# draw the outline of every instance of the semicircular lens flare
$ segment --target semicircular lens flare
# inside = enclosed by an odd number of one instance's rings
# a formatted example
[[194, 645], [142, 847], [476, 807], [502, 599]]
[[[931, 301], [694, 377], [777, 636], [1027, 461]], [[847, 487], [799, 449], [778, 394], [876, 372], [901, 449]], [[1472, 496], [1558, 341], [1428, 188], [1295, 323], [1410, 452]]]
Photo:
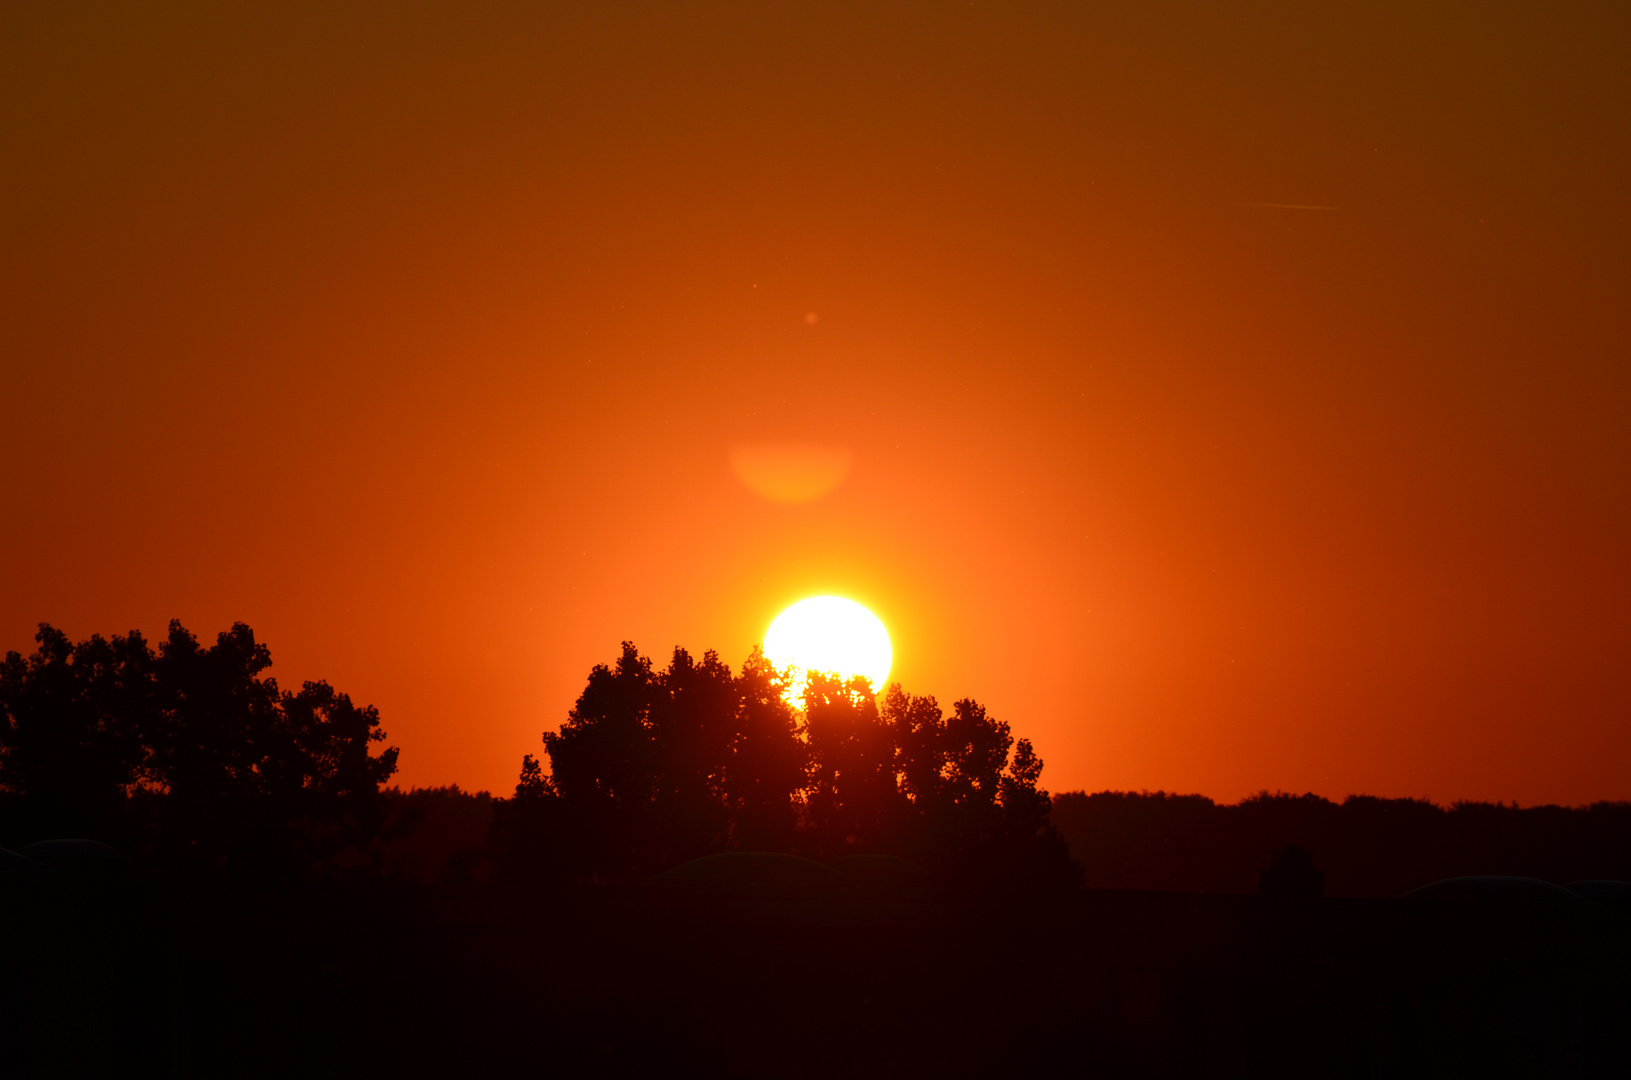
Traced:
[[802, 443], [758, 443], [736, 445], [730, 452], [731, 468], [747, 488], [765, 499], [784, 504], [799, 504], [814, 501], [834, 490], [845, 478], [853, 462], [853, 454], [845, 447]]

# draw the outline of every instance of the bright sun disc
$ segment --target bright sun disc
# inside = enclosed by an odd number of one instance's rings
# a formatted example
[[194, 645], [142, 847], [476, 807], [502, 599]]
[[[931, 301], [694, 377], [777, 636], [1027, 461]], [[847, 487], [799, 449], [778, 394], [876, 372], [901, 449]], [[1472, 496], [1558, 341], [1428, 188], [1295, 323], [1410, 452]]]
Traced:
[[858, 675], [868, 679], [875, 694], [882, 691], [892, 663], [892, 649], [888, 635], [880, 620], [860, 604], [837, 596], [819, 596], [800, 601], [779, 614], [765, 634], [764, 654], [779, 670], [793, 669], [794, 680], [788, 694], [795, 704], [801, 704], [807, 672], [836, 673], [846, 681]]

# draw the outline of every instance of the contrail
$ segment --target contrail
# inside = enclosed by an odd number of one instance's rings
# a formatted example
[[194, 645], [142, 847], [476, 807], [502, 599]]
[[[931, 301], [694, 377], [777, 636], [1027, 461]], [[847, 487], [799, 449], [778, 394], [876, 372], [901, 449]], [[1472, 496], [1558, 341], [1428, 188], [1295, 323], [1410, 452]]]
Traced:
[[1331, 211], [1343, 209], [1338, 206], [1330, 206], [1299, 204], [1291, 204], [1260, 202], [1247, 202], [1240, 205], [1270, 208]]

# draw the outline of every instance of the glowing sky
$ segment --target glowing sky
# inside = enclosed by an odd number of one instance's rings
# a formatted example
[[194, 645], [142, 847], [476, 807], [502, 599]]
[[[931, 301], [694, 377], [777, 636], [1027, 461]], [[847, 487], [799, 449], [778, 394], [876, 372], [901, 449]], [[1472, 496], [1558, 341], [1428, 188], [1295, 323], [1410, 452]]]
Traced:
[[381, 709], [408, 783], [510, 789], [522, 754], [564, 717], [589, 668], [630, 637], [661, 663], [676, 643], [739, 663], [772, 617], [797, 598], [830, 593], [861, 601], [889, 627], [898, 677], [912, 693], [976, 697], [1039, 747], [1050, 788], [1173, 788], [1231, 799], [1260, 788], [1540, 801], [1631, 797], [1631, 531], [1628, 372], [1631, 9], [1622, 4], [1167, 5], [315, 4], [9, 6], [0, 17], [0, 647], [26, 649], [40, 619], [77, 634], [251, 623], [289, 682], [322, 677]]

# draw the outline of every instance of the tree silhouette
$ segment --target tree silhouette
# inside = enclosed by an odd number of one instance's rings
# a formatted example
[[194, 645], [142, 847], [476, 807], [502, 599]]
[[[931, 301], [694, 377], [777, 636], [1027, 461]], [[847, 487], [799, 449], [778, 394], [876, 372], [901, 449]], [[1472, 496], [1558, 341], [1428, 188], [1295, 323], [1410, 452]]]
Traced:
[[722, 849], [729, 837], [729, 818], [725, 795], [726, 775], [738, 724], [738, 691], [729, 668], [710, 650], [699, 664], [683, 648], [676, 648], [669, 667], [654, 678], [649, 716], [655, 771], [653, 815], [658, 830], [656, 860], [666, 865]]
[[137, 632], [107, 640], [97, 636], [76, 645], [49, 624], [41, 624], [35, 638], [39, 648], [27, 659], [11, 651], [0, 666], [0, 782], [13, 805], [11, 830], [27, 835], [53, 829], [72, 834], [125, 837], [129, 829], [126, 811], [127, 793], [141, 780], [149, 766], [144, 737], [153, 730], [156, 713], [153, 655]]
[[216, 644], [206, 649], [176, 621], [171, 622], [166, 640], [160, 645], [157, 674], [161, 706], [157, 728], [151, 735], [152, 759], [150, 775], [168, 793], [163, 805], [163, 833], [169, 856], [210, 862], [222, 857], [233, 847], [245, 841], [257, 847], [277, 843], [276, 810], [267, 796], [271, 778], [266, 767], [270, 755], [286, 756], [293, 748], [279, 727], [280, 696], [276, 681], [259, 676], [272, 664], [269, 650], [242, 623], [219, 635]]
[[1039, 785], [1043, 762], [1028, 739], [1019, 739], [1011, 763], [998, 781], [1003, 818], [1003, 837], [998, 846], [999, 859], [1005, 863], [1004, 872], [1013, 880], [1034, 884], [1080, 886], [1083, 875], [1082, 867], [1071, 859], [1068, 845], [1051, 820], [1052, 799]]
[[384, 741], [377, 708], [356, 706], [348, 696], [324, 682], [305, 682], [299, 692], [281, 694], [281, 752], [268, 755], [261, 766], [281, 821], [295, 824], [312, 857], [361, 841], [378, 830], [384, 808], [378, 797], [381, 785], [395, 772], [399, 750], [387, 747], [377, 756], [370, 755], [370, 744]]
[[896, 780], [896, 750], [891, 731], [880, 716], [868, 682], [860, 676], [845, 682], [832, 675], [809, 674], [804, 693], [804, 714], [811, 764], [806, 800], [815, 848], [826, 857], [852, 852], [886, 850], [898, 846], [907, 803]]
[[884, 722], [891, 730], [896, 752], [896, 769], [903, 793], [921, 810], [931, 812], [939, 809], [948, 799], [947, 755], [949, 748], [942, 711], [933, 697], [915, 697], [904, 692], [898, 682], [887, 689], [881, 714]]
[[550, 760], [553, 791], [562, 801], [565, 822], [583, 838], [575, 847], [593, 853], [592, 866], [582, 868], [607, 877], [620, 877], [655, 864], [653, 807], [657, 786], [655, 751], [649, 725], [651, 701], [656, 690], [652, 664], [627, 641], [615, 666], [597, 665], [590, 673], [587, 685], [559, 731], [542, 736]]
[[[908, 696], [897, 684], [886, 691], [881, 712], [867, 681], [810, 672], [798, 711], [786, 700], [787, 678], [755, 650], [737, 676], [711, 651], [698, 661], [682, 648], [660, 672], [627, 641], [615, 665], [597, 665], [563, 726], [542, 736], [550, 769], [526, 755], [514, 797], [497, 809], [492, 838], [512, 873], [525, 877], [564, 875], [608, 881], [640, 876], [704, 854], [732, 849], [795, 852], [826, 858], [852, 853], [888, 853], [918, 858], [956, 874], [1068, 880], [1069, 855], [1048, 821], [1049, 799], [1038, 783], [1043, 765], [1026, 739], [1015, 745], [1008, 727], [971, 699], [960, 700], [946, 718], [933, 698]], [[554, 870], [540, 869], [538, 860], [554, 860]]]
[[520, 777], [515, 792], [515, 798], [519, 801], [533, 802], [554, 796], [554, 788], [551, 778], [544, 775], [540, 761], [530, 754], [524, 755]]
[[14, 804], [7, 831], [28, 836], [96, 835], [128, 843], [148, 842], [168, 859], [211, 866], [233, 852], [309, 862], [367, 838], [380, 822], [379, 786], [396, 770], [396, 748], [371, 755], [370, 745], [384, 740], [377, 711], [320, 682], [307, 682], [299, 692], [281, 692], [274, 678], [262, 677], [272, 658], [247, 625], [236, 624], [207, 649], [176, 621], [155, 653], [138, 633], [72, 644], [60, 631], [42, 623], [32, 657], [9, 653], [0, 669], [0, 784]]
[[524, 756], [520, 776], [512, 799], [497, 800], [487, 845], [507, 877], [517, 880], [559, 883], [588, 873], [596, 860], [595, 844], [601, 837], [588, 832], [584, 819], [568, 822], [567, 809], [552, 777], [544, 773], [540, 760], [530, 754]]
[[1001, 775], [1013, 742], [1008, 725], [989, 717], [984, 707], [971, 699], [963, 699], [956, 702], [945, 726], [946, 784], [952, 801], [958, 805], [978, 809], [982, 812], [997, 804]]
[[999, 780], [998, 789], [1004, 817], [1008, 827], [1020, 835], [1033, 835], [1046, 826], [1051, 808], [1051, 799], [1046, 791], [1039, 789], [1039, 782], [1044, 762], [1035, 752], [1029, 739], [1020, 739], [1015, 748], [1012, 761]]
[[800, 737], [798, 720], [786, 697], [787, 681], [764, 656], [762, 650], [756, 646], [737, 678], [736, 730], [725, 775], [727, 805], [733, 820], [730, 846], [737, 849], [791, 851], [795, 845], [799, 793], [804, 787], [809, 766], [809, 749]]

